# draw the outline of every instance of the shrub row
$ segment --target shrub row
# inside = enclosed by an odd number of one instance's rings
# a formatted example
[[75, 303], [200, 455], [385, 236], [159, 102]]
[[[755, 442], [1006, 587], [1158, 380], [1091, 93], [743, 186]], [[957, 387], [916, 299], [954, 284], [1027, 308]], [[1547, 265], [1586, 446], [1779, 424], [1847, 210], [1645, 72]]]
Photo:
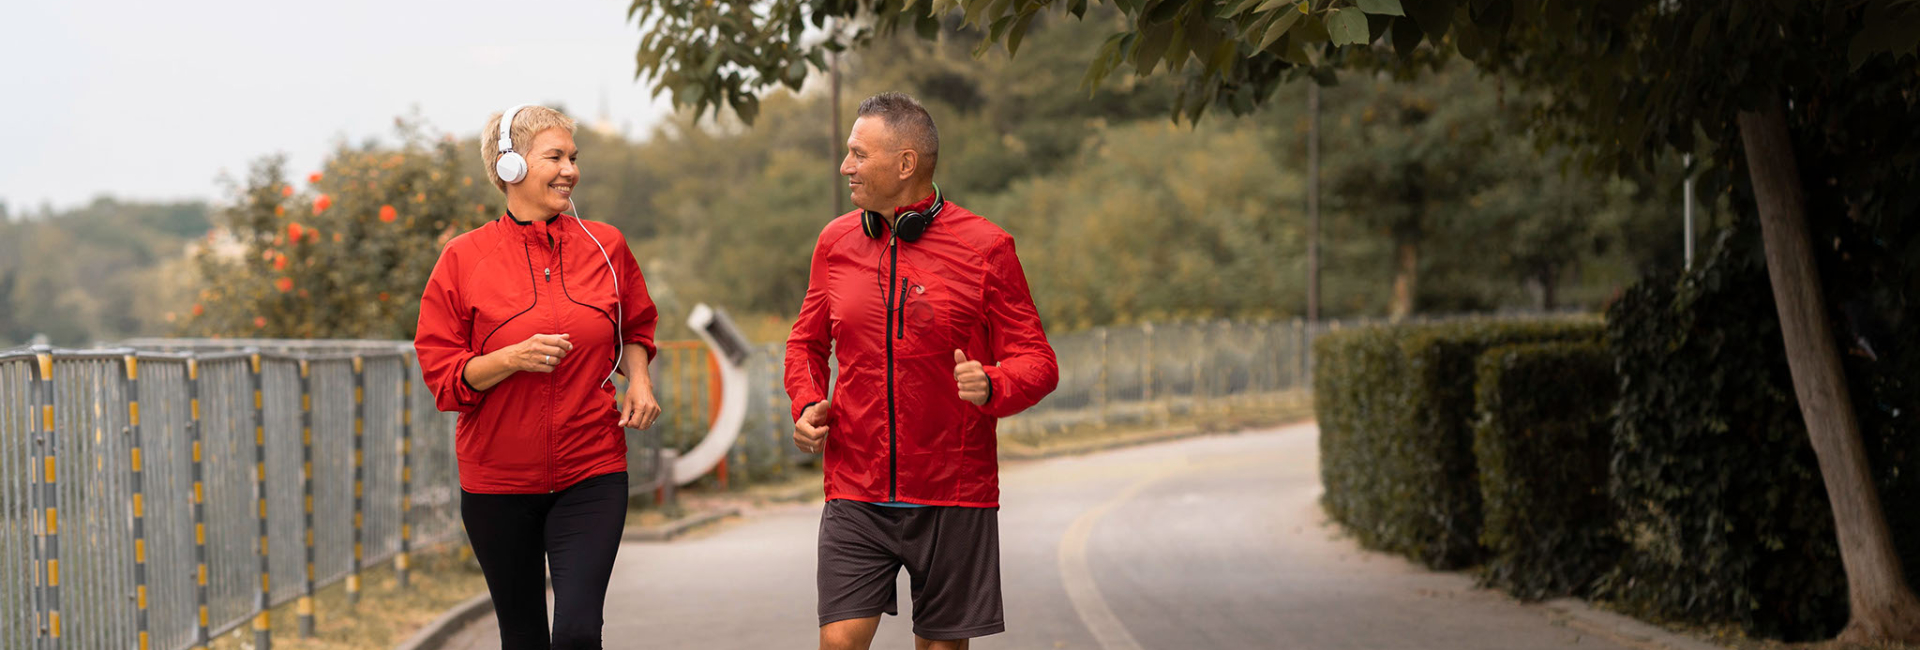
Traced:
[[1537, 321], [1481, 320], [1436, 324], [1372, 326], [1328, 333], [1316, 339], [1314, 384], [1321, 437], [1321, 462], [1325, 509], [1368, 547], [1404, 554], [1431, 567], [1450, 570], [1480, 561], [1481, 497], [1473, 446], [1474, 364], [1480, 355], [1493, 347], [1530, 342], [1598, 340], [1602, 332], [1599, 321], [1562, 319]]
[[1617, 560], [1620, 544], [1612, 524], [1615, 519], [1608, 489], [1612, 409], [1617, 391], [1612, 359], [1604, 345], [1594, 340], [1514, 345], [1495, 348], [1480, 356], [1477, 373], [1474, 455], [1478, 464], [1485, 519], [1480, 539], [1488, 554], [1482, 575], [1490, 583], [1526, 600], [1591, 593], [1591, 587]]

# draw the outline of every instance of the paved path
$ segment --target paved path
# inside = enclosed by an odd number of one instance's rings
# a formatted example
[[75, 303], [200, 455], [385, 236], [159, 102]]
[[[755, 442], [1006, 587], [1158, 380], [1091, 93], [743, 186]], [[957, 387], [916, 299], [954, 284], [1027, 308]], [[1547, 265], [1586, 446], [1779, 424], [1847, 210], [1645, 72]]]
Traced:
[[[1091, 455], [1003, 465], [1002, 554], [1008, 632], [976, 641], [976, 648], [1089, 649], [1464, 649], [1623, 648], [1615, 643], [1556, 624], [1545, 610], [1473, 588], [1469, 577], [1428, 572], [1392, 556], [1363, 551], [1325, 523], [1318, 505], [1317, 430], [1310, 423], [1273, 430], [1179, 441]], [[609, 597], [604, 641], [609, 649], [719, 649], [812, 648], [817, 634], [813, 580], [819, 503], [778, 508], [673, 543], [623, 545]], [[449, 649], [497, 648], [497, 632], [490, 618], [459, 634]], [[909, 621], [886, 617], [875, 648], [912, 648]], [[911, 611], [904, 572], [900, 584], [903, 613]]]

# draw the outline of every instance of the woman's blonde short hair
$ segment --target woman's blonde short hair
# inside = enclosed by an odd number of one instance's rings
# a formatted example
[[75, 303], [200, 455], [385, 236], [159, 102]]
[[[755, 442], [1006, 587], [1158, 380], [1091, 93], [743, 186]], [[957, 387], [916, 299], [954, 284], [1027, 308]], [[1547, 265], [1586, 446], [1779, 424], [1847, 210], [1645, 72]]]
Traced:
[[[551, 128], [561, 128], [572, 134], [575, 130], [575, 121], [556, 110], [542, 106], [530, 105], [519, 110], [513, 120], [510, 136], [514, 151], [525, 157], [534, 135]], [[501, 192], [505, 193], [507, 184], [497, 175], [495, 162], [499, 156], [498, 145], [500, 122], [504, 111], [494, 113], [487, 122], [481, 134], [481, 152], [486, 175]]]

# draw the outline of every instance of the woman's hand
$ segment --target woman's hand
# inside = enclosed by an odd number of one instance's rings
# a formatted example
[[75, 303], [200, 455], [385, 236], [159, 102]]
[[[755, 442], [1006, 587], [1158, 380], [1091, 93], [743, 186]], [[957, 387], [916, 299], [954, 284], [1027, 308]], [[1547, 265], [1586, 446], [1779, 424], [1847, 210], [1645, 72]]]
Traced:
[[620, 404], [621, 419], [620, 424], [623, 428], [646, 429], [652, 426], [661, 412], [661, 408], [654, 397], [651, 385], [637, 382], [629, 385]]
[[463, 377], [474, 390], [486, 391], [517, 372], [535, 372], [550, 373], [567, 355], [573, 347], [568, 334], [537, 334], [524, 341], [472, 359], [465, 367]]
[[526, 340], [504, 349], [506, 365], [514, 371], [551, 373], [574, 347], [569, 340], [571, 334], [535, 334]]

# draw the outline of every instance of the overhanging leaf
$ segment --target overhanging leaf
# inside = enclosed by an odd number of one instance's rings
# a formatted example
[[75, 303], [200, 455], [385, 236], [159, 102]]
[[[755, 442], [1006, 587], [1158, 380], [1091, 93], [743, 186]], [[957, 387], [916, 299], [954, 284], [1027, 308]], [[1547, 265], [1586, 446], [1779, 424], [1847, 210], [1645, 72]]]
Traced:
[[1365, 14], [1351, 10], [1329, 10], [1327, 20], [1327, 28], [1332, 42], [1336, 45], [1364, 45], [1370, 41]]
[[1036, 13], [1029, 12], [1021, 16], [1007, 36], [1007, 46], [1010, 57], [1016, 55], [1020, 44]]
[[[1263, 13], [1277, 9], [1284, 8], [1292, 8], [1294, 4], [1293, 0], [1265, 0], [1265, 2], [1260, 2], [1257, 9], [1255, 9], [1255, 13]], [[1260, 0], [1252, 0], [1252, 2], [1242, 3], [1243, 6]]]
[[1405, 16], [1399, 0], [1357, 0], [1357, 6], [1359, 10], [1367, 14], [1399, 16]]
[[1302, 14], [1290, 11], [1282, 14], [1269, 25], [1266, 31], [1262, 36], [1257, 49], [1264, 50], [1288, 32], [1301, 18]]
[[1134, 55], [1133, 62], [1140, 75], [1150, 75], [1165, 53], [1178, 26], [1169, 24], [1146, 27]]
[[1422, 34], [1416, 23], [1409, 18], [1395, 18], [1390, 29], [1391, 40], [1397, 54], [1403, 59], [1411, 56], [1421, 42]]
[[1185, 4], [1184, 0], [1162, 0], [1146, 11], [1146, 23], [1150, 25], [1164, 23], [1173, 19]]
[[1407, 10], [1408, 17], [1412, 19], [1431, 43], [1439, 44], [1451, 25], [1456, 8], [1455, 0], [1421, 0], [1412, 4]]

